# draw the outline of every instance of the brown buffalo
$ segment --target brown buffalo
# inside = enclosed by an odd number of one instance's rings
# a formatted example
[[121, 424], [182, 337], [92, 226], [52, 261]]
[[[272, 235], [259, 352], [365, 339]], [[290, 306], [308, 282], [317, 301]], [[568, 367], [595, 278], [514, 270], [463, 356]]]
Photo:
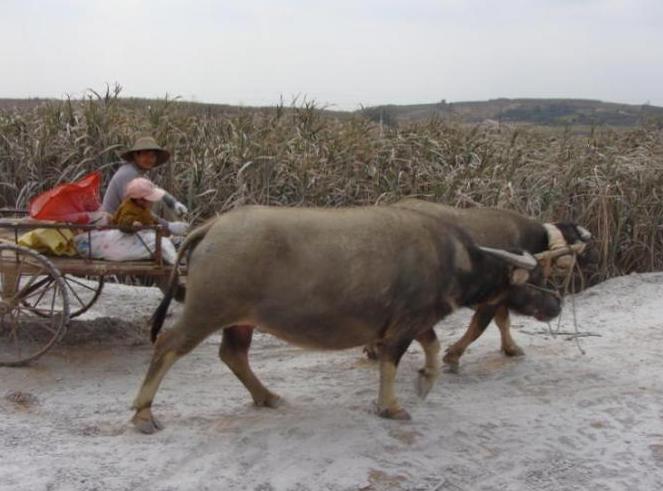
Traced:
[[[439, 342], [428, 336], [435, 324], [459, 306], [508, 303], [516, 311], [547, 320], [559, 314], [560, 302], [558, 296], [529, 286], [528, 282], [542, 273], [532, 255], [480, 249], [462, 229], [428, 214], [397, 207], [373, 207], [331, 210], [296, 208], [275, 208], [250, 206], [231, 211], [189, 235], [179, 252], [181, 258], [192, 245], [184, 309], [174, 328], [158, 336], [147, 375], [133, 405], [136, 411], [133, 421], [140, 431], [151, 433], [160, 428], [150, 409], [161, 380], [173, 363], [215, 331], [224, 330], [219, 355], [249, 391], [256, 405], [274, 407], [280, 398], [263, 386], [249, 366], [248, 352], [254, 327], [302, 347], [335, 350], [380, 343], [380, 381], [377, 406], [379, 416], [398, 419], [410, 418], [396, 399], [393, 383], [399, 359], [415, 338], [425, 347], [425, 366], [419, 372], [418, 389], [421, 396], [426, 395], [438, 373]], [[153, 336], [158, 334], [178, 281], [176, 270], [171, 277], [171, 290], [154, 313]]]

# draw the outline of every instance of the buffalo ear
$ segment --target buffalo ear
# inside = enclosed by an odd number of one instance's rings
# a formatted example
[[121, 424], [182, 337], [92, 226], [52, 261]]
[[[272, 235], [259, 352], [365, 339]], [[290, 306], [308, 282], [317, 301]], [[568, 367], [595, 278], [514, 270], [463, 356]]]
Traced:
[[530, 274], [528, 270], [521, 268], [514, 268], [511, 273], [510, 281], [512, 285], [523, 285], [529, 280]]

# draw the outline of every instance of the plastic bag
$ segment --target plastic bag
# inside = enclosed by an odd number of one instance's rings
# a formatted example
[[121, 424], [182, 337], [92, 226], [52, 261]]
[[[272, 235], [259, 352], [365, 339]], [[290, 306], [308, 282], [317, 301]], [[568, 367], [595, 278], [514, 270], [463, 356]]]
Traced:
[[[156, 248], [156, 232], [152, 230], [144, 230], [134, 233], [125, 233], [119, 230], [114, 229], [110, 230], [97, 230], [75, 236], [74, 241], [78, 252], [81, 256], [116, 261], [142, 260], [152, 258]], [[161, 243], [162, 259], [169, 264], [175, 264], [177, 253], [174, 245], [170, 239], [162, 236]]]
[[72, 231], [67, 229], [55, 229], [37, 228], [21, 235], [18, 239], [18, 244], [22, 246], [28, 247], [42, 253], [60, 256], [73, 256], [78, 253], [74, 245], [74, 235]]
[[101, 207], [100, 192], [101, 173], [96, 171], [75, 182], [62, 184], [35, 197], [30, 201], [29, 208], [30, 216], [35, 219], [84, 224], [90, 223], [90, 212], [96, 212]]

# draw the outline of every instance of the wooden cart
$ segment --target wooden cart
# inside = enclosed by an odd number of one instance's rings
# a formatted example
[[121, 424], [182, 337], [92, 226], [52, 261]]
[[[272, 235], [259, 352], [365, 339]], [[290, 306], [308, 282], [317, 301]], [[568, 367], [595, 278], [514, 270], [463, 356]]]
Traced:
[[173, 267], [162, 260], [161, 241], [164, 235], [164, 228], [160, 226], [138, 226], [135, 230], [152, 229], [156, 234], [156, 244], [149, 260], [116, 262], [83, 257], [48, 256], [17, 244], [19, 236], [28, 231], [40, 228], [73, 231], [77, 234], [86, 233], [90, 236], [92, 231], [117, 228], [112, 226], [77, 225], [51, 222], [42, 222], [20, 217], [23, 211], [0, 209], [0, 366], [23, 366], [40, 357], [65, 335], [69, 320], [85, 312], [95, 303], [102, 291], [105, 278], [114, 275], [162, 278], [169, 276]]

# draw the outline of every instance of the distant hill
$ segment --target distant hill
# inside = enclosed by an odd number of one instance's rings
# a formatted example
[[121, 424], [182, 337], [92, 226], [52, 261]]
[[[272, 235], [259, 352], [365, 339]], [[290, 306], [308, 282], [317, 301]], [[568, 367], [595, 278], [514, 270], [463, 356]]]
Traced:
[[[640, 105], [623, 104], [584, 99], [514, 99], [501, 98], [485, 101], [447, 102], [443, 100], [438, 103], [409, 105], [385, 105], [368, 107], [352, 112], [323, 110], [325, 114], [332, 117], [345, 118], [357, 114], [361, 114], [375, 121], [390, 125], [402, 124], [425, 121], [434, 118], [472, 124], [485, 122], [561, 126], [573, 125], [578, 126], [601, 125], [629, 127], [638, 125], [644, 122], [655, 121], [663, 126], [663, 108], [646, 104]], [[266, 107], [234, 106], [225, 104], [200, 103], [174, 100], [169, 101], [197, 113], [203, 112], [209, 115], [227, 114], [239, 111], [262, 111], [274, 109], [277, 105]], [[54, 99], [0, 99], [0, 110], [28, 110], [47, 102], [54, 102]], [[129, 98], [120, 98], [123, 103], [133, 107], [148, 106], [157, 100]]]
[[362, 111], [373, 120], [381, 120], [386, 124], [423, 121], [432, 118], [450, 119], [466, 123], [480, 123], [486, 121], [560, 126], [565, 125], [590, 125], [635, 126], [647, 120], [663, 121], [663, 108], [649, 105], [632, 105], [604, 102], [597, 100], [573, 99], [511, 99], [502, 98], [485, 101], [451, 102], [444, 101], [432, 104], [406, 105], [385, 105], [366, 108]]

